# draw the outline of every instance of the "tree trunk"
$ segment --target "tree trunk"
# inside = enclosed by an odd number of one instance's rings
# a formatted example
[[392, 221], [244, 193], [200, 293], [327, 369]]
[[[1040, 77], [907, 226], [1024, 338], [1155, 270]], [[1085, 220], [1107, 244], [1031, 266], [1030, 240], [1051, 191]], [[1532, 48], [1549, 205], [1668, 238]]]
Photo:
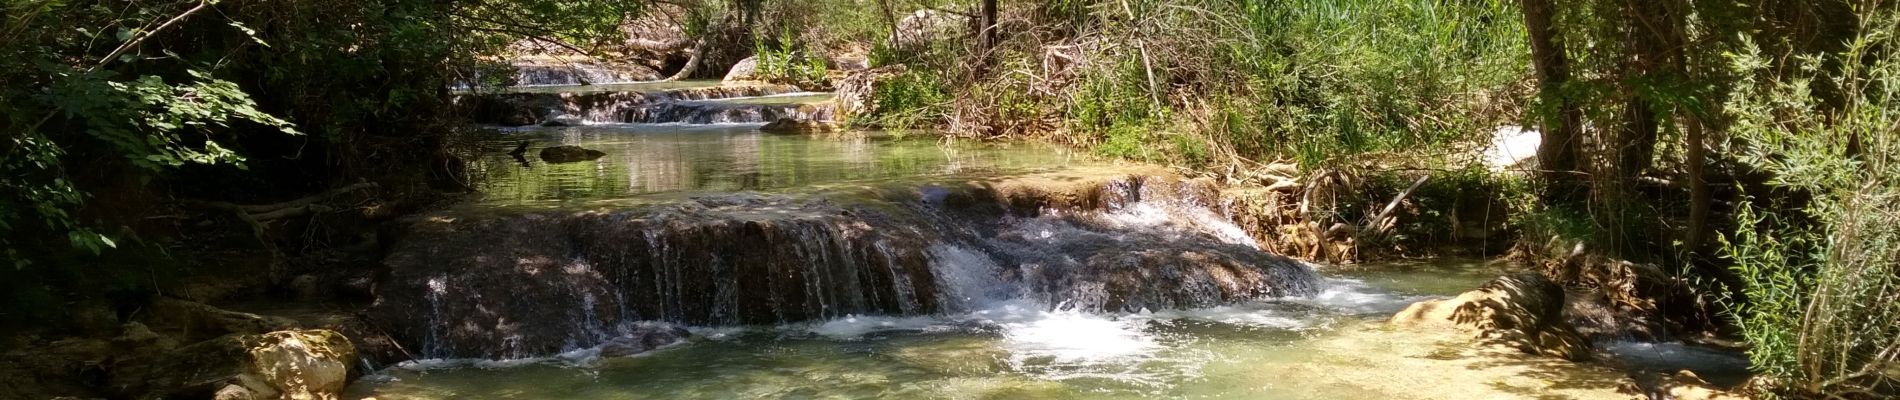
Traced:
[[1539, 125], [1542, 141], [1537, 155], [1543, 179], [1548, 186], [1545, 195], [1546, 202], [1573, 203], [1580, 197], [1583, 187], [1577, 170], [1581, 130], [1581, 111], [1564, 91], [1564, 87], [1570, 79], [1568, 61], [1563, 41], [1553, 23], [1555, 10], [1550, 0], [1523, 0], [1523, 12], [1529, 41], [1532, 49], [1533, 66], [1539, 82], [1540, 99], [1552, 113], [1541, 116]]
[[899, 25], [899, 21], [896, 16], [894, 8], [891, 4], [890, 0], [879, 0], [878, 3], [881, 12], [889, 29], [888, 43], [893, 49], [902, 50], [897, 48], [900, 44], [898, 35]]
[[982, 0], [981, 5], [981, 16], [979, 38], [981, 49], [979, 62], [987, 66], [991, 57], [994, 47], [998, 45], [998, 33], [996, 27], [998, 21], [997, 0]]

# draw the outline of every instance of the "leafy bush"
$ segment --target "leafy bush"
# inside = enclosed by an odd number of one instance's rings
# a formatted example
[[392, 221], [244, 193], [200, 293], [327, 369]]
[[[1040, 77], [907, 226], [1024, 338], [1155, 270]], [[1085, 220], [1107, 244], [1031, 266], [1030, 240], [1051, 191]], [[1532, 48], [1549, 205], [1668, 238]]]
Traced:
[[949, 92], [935, 74], [925, 71], [910, 70], [876, 83], [872, 91], [872, 108], [863, 118], [877, 125], [898, 129], [933, 125], [940, 122], [949, 101]]
[[[1725, 243], [1749, 300], [1739, 306], [1739, 324], [1752, 346], [1749, 353], [1757, 369], [1797, 395], [1893, 395], [1900, 373], [1900, 135], [1894, 135], [1893, 122], [1900, 119], [1900, 55], [1892, 47], [1900, 44], [1900, 19], [1891, 11], [1864, 10], [1862, 36], [1843, 54], [1805, 58], [1793, 78], [1776, 74], [1752, 42], [1732, 56], [1734, 73], [1741, 78], [1726, 105], [1744, 161], [1774, 175], [1770, 183], [1782, 191], [1806, 194], [1784, 197], [1755, 192], [1755, 201], [1742, 206], [1739, 219], [1745, 224]], [[1849, 93], [1841, 104], [1828, 104], [1813, 89], [1824, 82]], [[1840, 70], [1822, 67], [1839, 60]]]
[[828, 70], [824, 59], [813, 55], [801, 48], [801, 44], [788, 33], [783, 36], [776, 46], [769, 45], [762, 41], [755, 45], [755, 55], [757, 63], [757, 75], [768, 81], [792, 84], [805, 88], [816, 88], [829, 86], [827, 79]]

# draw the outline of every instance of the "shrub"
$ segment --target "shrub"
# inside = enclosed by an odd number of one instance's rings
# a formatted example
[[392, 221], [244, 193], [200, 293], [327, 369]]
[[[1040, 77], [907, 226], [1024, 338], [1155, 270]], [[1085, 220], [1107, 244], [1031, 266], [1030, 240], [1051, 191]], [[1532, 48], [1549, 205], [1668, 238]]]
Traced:
[[[1793, 394], [1870, 396], [1893, 393], [1900, 368], [1900, 137], [1891, 130], [1900, 116], [1900, 53], [1893, 52], [1900, 21], [1893, 12], [1863, 14], [1863, 34], [1839, 59], [1840, 70], [1828, 71], [1829, 57], [1806, 57], [1794, 77], [1777, 77], [1752, 42], [1732, 56], [1734, 73], [1741, 78], [1726, 105], [1745, 162], [1772, 172], [1777, 190], [1804, 195], [1775, 197], [1754, 192], [1755, 201], [1743, 205], [1739, 218], [1744, 226], [1725, 242], [1748, 300], [1739, 307], [1738, 323], [1753, 346], [1748, 352], [1757, 369]], [[1825, 81], [1852, 95], [1836, 106], [1819, 99], [1812, 88]]]

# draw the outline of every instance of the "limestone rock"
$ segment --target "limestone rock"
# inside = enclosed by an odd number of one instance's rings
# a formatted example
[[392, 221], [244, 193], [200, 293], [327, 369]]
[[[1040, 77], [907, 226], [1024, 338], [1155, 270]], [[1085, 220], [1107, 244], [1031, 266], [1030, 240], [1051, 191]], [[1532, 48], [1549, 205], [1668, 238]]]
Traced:
[[836, 131], [837, 125], [830, 123], [805, 119], [781, 118], [760, 128], [761, 132], [780, 134], [802, 134], [825, 133]]
[[595, 160], [605, 156], [606, 153], [596, 150], [588, 149], [577, 146], [569, 145], [551, 147], [542, 149], [539, 156], [543, 161], [550, 163], [570, 163]]
[[1528, 353], [1548, 355], [1573, 360], [1587, 359], [1592, 347], [1564, 317], [1565, 293], [1561, 286], [1531, 272], [1497, 278], [1478, 289], [1464, 293], [1454, 299], [1426, 301], [1413, 304], [1393, 317], [1392, 323], [1403, 326], [1449, 326], [1470, 332], [1480, 340], [1510, 345]]
[[741, 60], [733, 66], [723, 78], [722, 81], [726, 82], [745, 81], [752, 81], [761, 80], [762, 78], [758, 76], [758, 60], [757, 56], [752, 56]]
[[258, 399], [338, 399], [356, 362], [355, 348], [341, 334], [325, 330], [273, 331], [265, 334], [232, 334], [183, 347], [166, 353], [128, 358], [113, 364], [108, 381], [109, 391], [119, 397], [148, 399], [171, 398]]

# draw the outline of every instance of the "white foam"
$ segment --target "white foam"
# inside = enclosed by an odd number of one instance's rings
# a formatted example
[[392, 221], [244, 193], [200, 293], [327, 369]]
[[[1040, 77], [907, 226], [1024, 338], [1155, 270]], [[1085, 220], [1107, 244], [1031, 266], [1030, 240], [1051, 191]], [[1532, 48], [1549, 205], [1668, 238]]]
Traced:
[[1057, 364], [1086, 364], [1131, 359], [1152, 354], [1161, 347], [1153, 336], [1143, 331], [1138, 323], [1139, 319], [1118, 320], [1108, 316], [1070, 311], [1044, 312], [1037, 318], [1003, 324], [1005, 338], [1003, 345], [1018, 362], [1045, 360]]
[[943, 330], [946, 322], [943, 318], [927, 316], [903, 317], [877, 316], [848, 316], [797, 329], [829, 338], [843, 340], [857, 339], [872, 333], [903, 331], [924, 331]]
[[1320, 292], [1309, 298], [1292, 298], [1287, 301], [1313, 305], [1353, 314], [1388, 314], [1398, 312], [1415, 302], [1437, 298], [1439, 296], [1412, 296], [1383, 292], [1360, 280], [1347, 278], [1325, 278], [1321, 281], [1323, 288]]

